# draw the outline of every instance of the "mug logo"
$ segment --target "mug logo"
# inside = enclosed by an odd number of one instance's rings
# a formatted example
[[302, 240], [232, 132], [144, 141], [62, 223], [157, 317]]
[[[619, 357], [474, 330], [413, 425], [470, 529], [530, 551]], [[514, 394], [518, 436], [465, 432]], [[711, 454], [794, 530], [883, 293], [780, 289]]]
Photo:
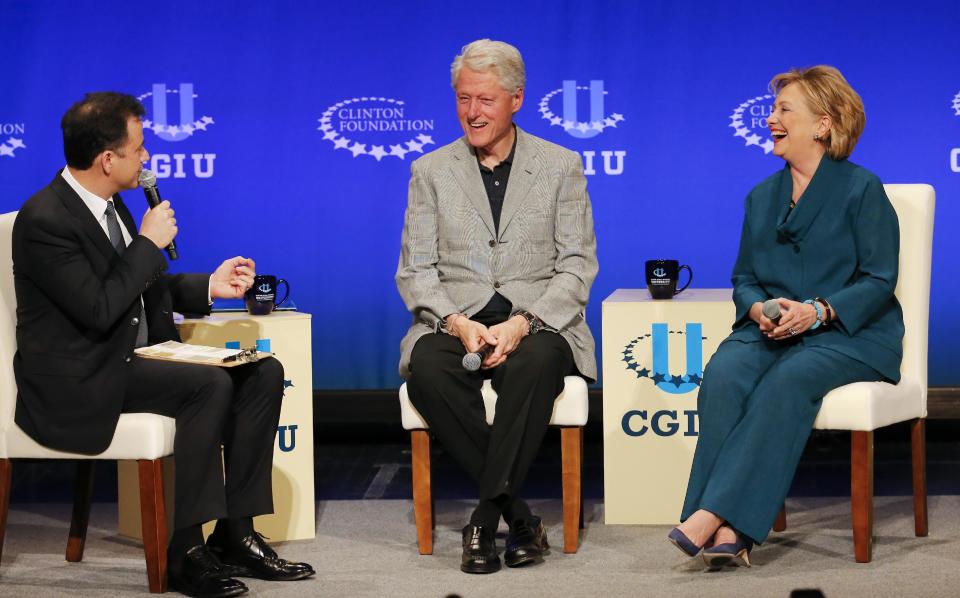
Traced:
[[[604, 96], [608, 94], [604, 89], [604, 80], [591, 80], [589, 87], [585, 86], [577, 86], [576, 80], [564, 80], [562, 87], [546, 94], [540, 101], [539, 108], [543, 118], [550, 122], [551, 126], [560, 126], [570, 135], [579, 139], [587, 139], [597, 136], [609, 127], [616, 127], [617, 123], [626, 120], [622, 114], [614, 113], [607, 117], [604, 111]], [[589, 91], [589, 120], [581, 122], [578, 118], [578, 91]], [[563, 104], [562, 109], [563, 117], [556, 116], [549, 107], [552, 98], [558, 94], [562, 95]]]
[[257, 287], [257, 288], [260, 292], [265, 293], [269, 293], [273, 290], [272, 289], [271, 285], [268, 283], [264, 283]]
[[731, 122], [729, 126], [735, 130], [734, 137], [739, 137], [743, 139], [746, 146], [756, 146], [762, 149], [767, 155], [772, 151], [774, 144], [767, 128], [767, 119], [772, 112], [772, 107], [774, 95], [766, 94], [746, 100], [734, 109], [730, 116]]
[[653, 273], [656, 277], [661, 278], [665, 277], [667, 273], [665, 269], [661, 267], [657, 267], [659, 268], [654, 269]]
[[[638, 378], [648, 378], [661, 390], [670, 394], [685, 394], [697, 389], [702, 381], [703, 367], [703, 354], [702, 341], [706, 339], [702, 334], [702, 323], [687, 322], [684, 330], [669, 330], [667, 323], [654, 323], [650, 334], [638, 336], [625, 346], [622, 359], [626, 364], [626, 369], [633, 371]], [[686, 374], [671, 374], [669, 367], [669, 335], [686, 335]], [[636, 355], [638, 347], [646, 343], [649, 338], [652, 343], [652, 367], [648, 368], [640, 363]]]
[[[197, 131], [206, 131], [208, 126], [214, 124], [213, 118], [205, 116], [195, 120], [194, 101], [198, 96], [194, 93], [193, 83], [181, 83], [177, 89], [168, 89], [164, 83], [154, 83], [151, 91], [143, 94], [136, 98], [142, 102], [147, 98], [152, 96], [150, 119], [145, 119], [143, 123], [144, 129], [153, 130], [156, 135], [164, 140], [174, 142], [181, 141], [190, 137]], [[171, 124], [168, 115], [168, 98], [171, 94], [179, 99], [179, 124]]]

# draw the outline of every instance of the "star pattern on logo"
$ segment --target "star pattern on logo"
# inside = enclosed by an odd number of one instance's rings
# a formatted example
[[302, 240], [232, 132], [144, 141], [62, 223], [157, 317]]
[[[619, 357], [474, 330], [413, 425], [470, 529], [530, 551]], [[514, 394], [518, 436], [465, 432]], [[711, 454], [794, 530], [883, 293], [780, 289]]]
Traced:
[[960, 116], [960, 91], [953, 97], [952, 107], [955, 112], [955, 116]]
[[[184, 134], [191, 137], [195, 131], [206, 131], [209, 125], [215, 124], [213, 118], [208, 116], [204, 116], [191, 123], [180, 125], [167, 125], [153, 122], [151, 119], [143, 119], [142, 123], [144, 130], [152, 130], [155, 134], [166, 133], [173, 135]], [[146, 98], [153, 96], [152, 91], [140, 95], [136, 97], [142, 104]], [[179, 89], [173, 88], [166, 90], [167, 94], [179, 94]], [[193, 98], [199, 97], [195, 92]]]
[[283, 379], [283, 387], [284, 389], [288, 388], [295, 387], [292, 380], [287, 379]]
[[[562, 118], [554, 114], [549, 107], [549, 103], [554, 96], [563, 93], [563, 89], [561, 88], [549, 92], [539, 101], [538, 109], [543, 119], [547, 120], [551, 126], [558, 126], [567, 131], [571, 129], [575, 129], [585, 133], [589, 130], [595, 130], [602, 133], [605, 128], [616, 128], [618, 123], [624, 121], [625, 117], [622, 114], [614, 113], [604, 117], [602, 121], [582, 122], [573, 122]], [[589, 86], [576, 86], [576, 90], [590, 90]], [[608, 95], [608, 91], [604, 91], [604, 95]]]
[[9, 137], [6, 142], [0, 145], [0, 157], [15, 157], [15, 151], [18, 149], [27, 147], [20, 138]]
[[316, 129], [324, 133], [323, 138], [332, 142], [335, 149], [345, 149], [351, 152], [354, 158], [363, 155], [371, 156], [379, 162], [385, 157], [392, 156], [403, 160], [408, 153], [423, 153], [423, 146], [435, 143], [431, 136], [420, 134], [409, 140], [393, 145], [389, 145], [389, 151], [382, 145], [374, 145], [368, 150], [366, 146], [346, 137], [335, 131], [332, 122], [334, 114], [338, 109], [353, 103], [372, 101], [378, 101], [403, 106], [405, 102], [393, 98], [364, 96], [346, 99], [327, 108], [318, 121], [321, 125]]
[[775, 145], [770, 137], [765, 138], [752, 132], [745, 124], [743, 120], [743, 115], [746, 109], [758, 102], [773, 99], [774, 95], [766, 94], [748, 100], [742, 103], [734, 109], [730, 117], [731, 122], [728, 126], [734, 129], [734, 137], [739, 137], [743, 138], [746, 146], [754, 145], [763, 149], [765, 154], [769, 154]]
[[[680, 388], [682, 384], [691, 383], [700, 386], [702, 381], [702, 372], [679, 375], [675, 375], [668, 372], [661, 373], [655, 372], [641, 365], [634, 354], [634, 350], [638, 345], [651, 338], [652, 334], [647, 333], [636, 337], [627, 344], [622, 352], [622, 361], [626, 364], [625, 368], [635, 374], [637, 378], [649, 378], [655, 385], [663, 383], [673, 384], [676, 388]], [[682, 330], [668, 330], [669, 335], [682, 335], [686, 333]], [[701, 339], [706, 340], [706, 336]]]

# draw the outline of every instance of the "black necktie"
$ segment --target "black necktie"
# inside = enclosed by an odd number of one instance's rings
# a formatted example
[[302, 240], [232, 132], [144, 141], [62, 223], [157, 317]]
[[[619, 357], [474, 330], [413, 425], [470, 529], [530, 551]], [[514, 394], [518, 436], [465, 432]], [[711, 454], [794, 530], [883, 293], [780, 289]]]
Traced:
[[[113, 201], [109, 201], [105, 213], [107, 224], [108, 237], [118, 254], [122, 255], [126, 248], [126, 246], [117, 216], [115, 207]], [[148, 345], [148, 335], [145, 315], [142, 304], [138, 320], [138, 328], [135, 347], [142, 347]]]

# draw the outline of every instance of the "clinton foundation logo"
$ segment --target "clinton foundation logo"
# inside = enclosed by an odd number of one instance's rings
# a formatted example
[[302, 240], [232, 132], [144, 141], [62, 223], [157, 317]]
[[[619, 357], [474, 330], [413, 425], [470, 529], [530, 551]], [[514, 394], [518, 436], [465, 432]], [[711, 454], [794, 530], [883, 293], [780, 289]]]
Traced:
[[[143, 103], [147, 113], [143, 123], [145, 132], [149, 130], [159, 139], [165, 142], [177, 143], [192, 139], [205, 132], [215, 124], [213, 118], [206, 115], [198, 116], [195, 104], [198, 97], [192, 83], [182, 83], [177, 87], [169, 89], [165, 83], [154, 83], [151, 91], [139, 95], [138, 99]], [[211, 178], [214, 173], [214, 162], [217, 154], [205, 152], [188, 153], [184, 152], [173, 153], [151, 152], [150, 169], [154, 171], [158, 178], [169, 178], [182, 179], [191, 175], [196, 178]], [[148, 150], [152, 149], [148, 140]]]
[[24, 149], [26, 146], [23, 140], [25, 133], [25, 123], [19, 122], [0, 122], [0, 159], [5, 158], [15, 158], [17, 150]]
[[[669, 328], [667, 323], [653, 323], [650, 332], [636, 337], [625, 346], [622, 359], [627, 370], [646, 383], [651, 383], [660, 391], [669, 395], [685, 395], [697, 390], [701, 384], [703, 373], [703, 346], [702, 323], [687, 322], [683, 330]], [[679, 402], [677, 408], [656, 409], [632, 409], [623, 414], [621, 423], [624, 434], [633, 437], [643, 436], [651, 432], [656, 436], [671, 436], [680, 432], [685, 436], [697, 436], [697, 409], [683, 409]], [[671, 370], [669, 356], [671, 337], [677, 342], [683, 339], [686, 351], [685, 368], [675, 372]]]
[[749, 99], [737, 106], [729, 117], [732, 122], [728, 125], [734, 129], [734, 137], [741, 138], [747, 147], [754, 146], [763, 150], [764, 154], [768, 154], [772, 151], [774, 144], [767, 128], [767, 120], [772, 112], [773, 104], [775, 99], [773, 95], [767, 94]]
[[[960, 147], [954, 147], [950, 153], [950, 167], [953, 173], [960, 173]], [[960, 91], [954, 97], [952, 101], [952, 108], [955, 116], [960, 118]]]
[[[543, 119], [549, 122], [550, 126], [562, 128], [567, 134], [577, 139], [588, 140], [599, 136], [607, 130], [616, 128], [627, 119], [620, 113], [613, 111], [608, 112], [606, 106], [606, 92], [604, 80], [591, 80], [589, 86], [577, 85], [577, 80], [564, 80], [560, 88], [550, 91], [540, 100], [539, 111]], [[592, 148], [580, 151], [583, 158], [585, 175], [595, 175], [599, 171], [607, 175], [615, 176], [623, 174], [626, 151], [617, 149], [598, 149]]]
[[355, 158], [362, 156], [373, 157], [378, 163], [385, 158], [404, 160], [408, 154], [423, 154], [425, 146], [434, 144], [431, 134], [434, 129], [434, 120], [421, 118], [411, 113], [405, 103], [398, 99], [382, 97], [355, 97], [337, 102], [325, 110], [319, 120], [320, 125], [317, 130], [323, 134], [323, 139], [330, 141], [334, 150], [344, 150]]

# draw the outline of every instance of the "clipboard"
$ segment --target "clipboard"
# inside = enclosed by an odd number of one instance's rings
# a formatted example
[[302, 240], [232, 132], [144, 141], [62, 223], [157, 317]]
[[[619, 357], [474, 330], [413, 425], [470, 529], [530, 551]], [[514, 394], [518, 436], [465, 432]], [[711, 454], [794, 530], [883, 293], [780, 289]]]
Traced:
[[254, 347], [246, 349], [230, 349], [198, 345], [192, 345], [175, 341], [169, 341], [154, 345], [135, 349], [134, 353], [139, 357], [149, 359], [229, 368], [259, 361], [274, 356], [269, 352], [259, 351]]

